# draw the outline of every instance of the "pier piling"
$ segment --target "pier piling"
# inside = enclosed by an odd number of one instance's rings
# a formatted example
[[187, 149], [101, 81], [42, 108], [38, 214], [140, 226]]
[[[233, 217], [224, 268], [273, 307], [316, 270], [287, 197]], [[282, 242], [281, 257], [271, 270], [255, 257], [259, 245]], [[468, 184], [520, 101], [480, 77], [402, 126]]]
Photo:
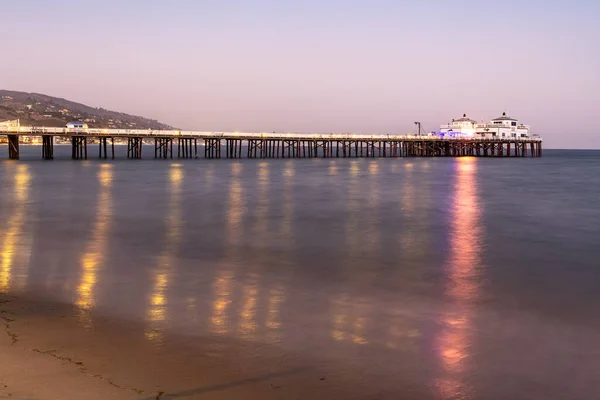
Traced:
[[43, 137], [42, 135], [42, 159], [47, 160], [51, 160], [54, 158], [53, 149], [53, 136], [44, 135]]
[[[100, 137], [99, 140], [99, 158], [102, 159], [107, 159], [108, 157], [108, 137]], [[110, 138], [112, 139], [112, 148], [111, 146], [112, 152], [112, 159], [114, 159], [114, 138]]]
[[79, 136], [74, 136], [71, 138], [72, 148], [72, 159], [77, 160], [83, 159], [87, 159], [87, 137]]
[[205, 149], [205, 158], [221, 158], [221, 139], [210, 138], [206, 138], [204, 139]]
[[8, 135], [9, 158], [9, 159], [13, 160], [17, 160], [20, 158], [19, 143], [19, 136], [17, 135]]
[[155, 158], [162, 159], [173, 158], [173, 138], [166, 138], [160, 137], [154, 139], [155, 149]]
[[128, 149], [127, 158], [134, 159], [141, 159], [142, 157], [142, 146], [143, 138], [139, 137], [128, 137]]
[[195, 138], [178, 138], [178, 158], [190, 158], [194, 157], [197, 158], [197, 142]]

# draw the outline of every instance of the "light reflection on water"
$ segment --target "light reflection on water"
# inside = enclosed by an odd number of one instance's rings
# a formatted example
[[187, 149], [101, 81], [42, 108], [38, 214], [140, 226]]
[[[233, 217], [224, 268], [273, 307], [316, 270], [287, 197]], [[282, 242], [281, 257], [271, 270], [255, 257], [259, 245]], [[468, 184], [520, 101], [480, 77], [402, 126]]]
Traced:
[[230, 165], [230, 175], [228, 181], [228, 196], [226, 208], [226, 229], [225, 240], [227, 243], [227, 250], [221, 263], [219, 263], [217, 274], [212, 286], [213, 295], [211, 323], [213, 333], [220, 335], [228, 333], [231, 323], [229, 315], [229, 308], [232, 302], [233, 292], [233, 279], [235, 278], [236, 264], [241, 258], [238, 247], [242, 237], [243, 231], [243, 219], [245, 214], [246, 208], [241, 176], [242, 168], [242, 164], [238, 162], [232, 162]]
[[151, 273], [153, 277], [153, 286], [150, 293], [147, 315], [149, 325], [146, 331], [146, 337], [160, 346], [163, 336], [164, 323], [167, 318], [168, 302], [167, 298], [170, 281], [177, 272], [177, 248], [181, 239], [182, 219], [182, 191], [184, 175], [184, 171], [181, 164], [172, 164], [169, 170], [169, 200], [167, 208], [164, 212], [166, 216], [166, 235], [163, 249], [157, 258], [157, 262]]
[[[29, 261], [31, 240], [31, 236], [26, 234], [27, 209], [29, 198], [31, 176], [30, 169], [27, 164], [20, 164], [16, 165], [12, 165], [8, 172], [14, 176], [14, 184], [13, 189], [15, 206], [7, 221], [3, 222], [5, 231], [1, 242], [0, 277], [0, 293], [6, 293], [14, 289], [23, 289], [27, 276], [27, 270], [29, 266]], [[15, 264], [18, 260], [19, 262], [15, 272]]]
[[454, 200], [451, 205], [452, 220], [450, 239], [450, 253], [447, 268], [447, 280], [446, 292], [448, 303], [441, 321], [443, 327], [437, 339], [442, 365], [442, 374], [436, 383], [443, 398], [451, 399], [466, 399], [472, 397], [472, 390], [465, 382], [469, 372], [473, 335], [471, 334], [476, 311], [474, 305], [478, 298], [481, 275], [482, 234], [482, 212], [478, 195], [477, 160], [473, 158], [460, 158], [457, 163], [456, 180], [454, 187]]
[[281, 232], [281, 244], [282, 248], [287, 250], [275, 261], [276, 265], [283, 267], [281, 274], [277, 279], [270, 281], [268, 289], [268, 297], [267, 314], [265, 324], [267, 329], [266, 336], [267, 343], [280, 342], [284, 336], [284, 332], [282, 328], [281, 311], [286, 298], [286, 291], [294, 272], [293, 264], [290, 256], [290, 252], [294, 247], [293, 217], [295, 200], [293, 195], [293, 191], [295, 175], [295, 162], [292, 160], [287, 160], [283, 168], [283, 197], [281, 206], [283, 214], [277, 229]]
[[[437, 398], [470, 398], [480, 389], [469, 378], [481, 365], [479, 347], [508, 343], [509, 339], [482, 335], [478, 325], [482, 315], [480, 298], [494, 297], [507, 287], [521, 300], [528, 301], [519, 280], [505, 277], [505, 265], [536, 266], [536, 262], [514, 237], [519, 231], [495, 233], [503, 239], [504, 253], [486, 247], [495, 221], [495, 230], [510, 217], [525, 219], [542, 208], [503, 207], [512, 196], [493, 197], [490, 193], [506, 194], [506, 186], [489, 191], [490, 180], [481, 179], [481, 172], [502, 179], [486, 161], [464, 158], [452, 160], [300, 160], [204, 161], [200, 163], [75, 163], [5, 164], [2, 171], [4, 189], [0, 196], [5, 223], [0, 229], [0, 291], [14, 293], [30, 287], [44, 287], [50, 273], [55, 275], [43, 295], [72, 303], [81, 311], [81, 325], [91, 327], [91, 316], [99, 311], [145, 322], [147, 338], [160, 345], [170, 332], [214, 338], [225, 348], [231, 340], [275, 344], [287, 352], [353, 363], [354, 371], [368, 370], [388, 372], [398, 379], [416, 370]], [[40, 209], [47, 210], [73, 208], [88, 224], [65, 219], [63, 233], [72, 232], [68, 239], [39, 234], [53, 231]], [[66, 171], [72, 174], [88, 173], [72, 192], [43, 182]], [[581, 253], [592, 253], [589, 234], [569, 243]], [[44, 262], [46, 256], [58, 259], [61, 267], [51, 271]], [[556, 247], [571, 239], [565, 232], [561, 242], [545, 237]], [[574, 286], [576, 271], [561, 277]], [[493, 278], [503, 280], [505, 286], [488, 284]], [[492, 268], [493, 257], [505, 259]], [[585, 305], [570, 297], [571, 304]], [[544, 353], [557, 354], [548, 346]], [[518, 229], [533, 229], [531, 223]], [[512, 270], [513, 277], [525, 272]]]
[[[347, 184], [347, 196], [346, 201], [347, 217], [344, 222], [345, 240], [344, 244], [350, 260], [357, 258], [360, 247], [359, 214], [360, 210], [360, 190], [359, 179], [361, 163], [357, 160], [351, 160], [349, 167], [349, 176]], [[331, 338], [337, 341], [351, 341], [358, 342], [363, 340], [353, 332], [354, 324], [352, 317], [352, 306], [347, 291], [343, 289], [332, 298], [330, 309], [332, 328], [330, 334]], [[344, 272], [343, 277], [344, 281], [348, 281], [352, 279], [355, 263], [347, 264], [348, 269]]]
[[[419, 251], [418, 240], [422, 240], [423, 232], [417, 221], [424, 220], [425, 216], [419, 214], [416, 206], [415, 185], [415, 174], [412, 163], [406, 162], [401, 172], [396, 170], [400, 168], [394, 168], [394, 172], [403, 174], [402, 190], [398, 205], [400, 215], [404, 216], [402, 223], [402, 229], [398, 229], [394, 246], [398, 263], [398, 271], [404, 273], [396, 275], [401, 282], [410, 273], [414, 266], [408, 263]], [[420, 335], [419, 329], [412, 325], [412, 321], [407, 316], [407, 308], [400, 303], [392, 307], [389, 312], [389, 325], [387, 329], [387, 340], [384, 346], [393, 350], [411, 351], [415, 349], [417, 339]], [[427, 196], [421, 196], [421, 201], [427, 201]]]
[[105, 262], [105, 255], [109, 250], [107, 246], [109, 227], [113, 220], [112, 215], [112, 198], [113, 166], [110, 164], [102, 164], [97, 174], [100, 189], [96, 206], [96, 218], [93, 224], [92, 233], [92, 237], [86, 247], [85, 253], [81, 256], [81, 276], [76, 291], [75, 305], [82, 325], [87, 328], [92, 328], [92, 321], [90, 313], [95, 304], [95, 290], [99, 274], [101, 274], [100, 268], [102, 268]]
[[[238, 317], [239, 323], [237, 329], [240, 336], [247, 339], [251, 339], [255, 338], [258, 327], [257, 316], [257, 309], [259, 298], [262, 294], [261, 287], [261, 271], [268, 255], [260, 249], [266, 243], [256, 242], [253, 247], [258, 247], [258, 253], [255, 258], [256, 262], [254, 265], [245, 265], [246, 270], [241, 281], [242, 285], [241, 289], [242, 293], [241, 306]], [[253, 215], [255, 221], [253, 227], [251, 227], [253, 236], [259, 238], [265, 237], [269, 228], [267, 218], [269, 211], [269, 163], [263, 161], [259, 163], [257, 176], [258, 184], [257, 203]]]

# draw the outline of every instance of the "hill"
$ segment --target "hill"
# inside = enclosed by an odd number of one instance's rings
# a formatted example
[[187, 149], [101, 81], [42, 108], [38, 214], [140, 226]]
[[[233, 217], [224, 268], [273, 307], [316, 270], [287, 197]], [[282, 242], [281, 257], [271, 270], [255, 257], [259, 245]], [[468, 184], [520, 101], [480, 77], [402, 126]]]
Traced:
[[64, 99], [36, 93], [29, 93], [16, 91], [0, 90], [0, 121], [19, 119], [21, 125], [34, 126], [63, 127], [69, 121], [85, 121], [90, 127], [105, 128], [130, 129], [173, 129], [171, 126], [146, 118], [89, 106]]

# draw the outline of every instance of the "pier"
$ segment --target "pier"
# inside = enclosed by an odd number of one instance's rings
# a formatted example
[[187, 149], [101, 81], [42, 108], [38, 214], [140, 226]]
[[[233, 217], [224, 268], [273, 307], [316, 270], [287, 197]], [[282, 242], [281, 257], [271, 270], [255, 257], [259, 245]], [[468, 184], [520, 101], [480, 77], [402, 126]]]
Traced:
[[[42, 157], [45, 161], [54, 159], [55, 137], [69, 140], [72, 147], [72, 160], [86, 160], [92, 153], [87, 150], [92, 146], [97, 146], [99, 159], [115, 159], [115, 140], [126, 141], [128, 159], [141, 159], [143, 154], [151, 158], [151, 151], [142, 152], [144, 147], [154, 145], [154, 158], [159, 159], [205, 158], [210, 159], [233, 158], [338, 158], [383, 157], [387, 158], [406, 157], [542, 157], [542, 140], [538, 138], [460, 138], [432, 136], [406, 135], [313, 134], [275, 133], [204, 132], [173, 130], [168, 131], [107, 129], [89, 128], [82, 129], [33, 127], [0, 127], [0, 136], [7, 136], [9, 159], [18, 160], [20, 156], [19, 145], [20, 139], [26, 137], [42, 137]], [[173, 150], [173, 142], [176, 141], [177, 155]], [[199, 146], [205, 150], [199, 152]]]

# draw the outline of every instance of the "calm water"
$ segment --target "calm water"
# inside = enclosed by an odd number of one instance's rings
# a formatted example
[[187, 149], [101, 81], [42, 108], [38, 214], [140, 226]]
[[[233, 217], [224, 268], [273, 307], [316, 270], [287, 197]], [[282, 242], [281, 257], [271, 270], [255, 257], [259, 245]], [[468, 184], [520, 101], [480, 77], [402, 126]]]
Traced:
[[283, 358], [299, 353], [317, 363], [333, 365], [350, 379], [364, 380], [392, 398], [537, 399], [600, 399], [600, 314], [597, 309], [600, 299], [600, 152], [547, 151], [542, 159], [462, 159], [178, 160], [70, 161], [68, 146], [56, 149], [57, 161], [39, 161], [40, 147], [23, 147], [25, 161], [0, 161], [0, 293], [34, 293], [38, 297], [74, 304], [83, 326], [92, 324], [94, 315], [115, 316], [146, 324], [145, 340], [159, 343], [168, 332], [203, 338], [231, 338], [279, 347]]

